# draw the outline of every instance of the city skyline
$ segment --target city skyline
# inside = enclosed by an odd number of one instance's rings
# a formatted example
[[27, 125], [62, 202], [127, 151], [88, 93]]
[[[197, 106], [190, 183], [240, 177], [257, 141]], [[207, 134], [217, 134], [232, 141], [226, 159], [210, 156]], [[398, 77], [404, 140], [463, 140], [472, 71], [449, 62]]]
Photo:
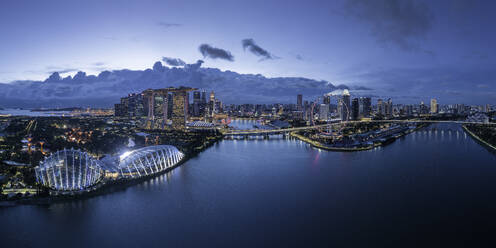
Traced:
[[343, 247], [421, 247], [474, 246], [475, 241], [490, 244], [493, 224], [496, 220], [496, 149], [496, 36], [491, 24], [495, 23], [496, 1], [451, 0], [318, 0], [296, 1], [274, 0], [1, 0], [0, 5], [0, 227], [2, 248], [15, 247]]

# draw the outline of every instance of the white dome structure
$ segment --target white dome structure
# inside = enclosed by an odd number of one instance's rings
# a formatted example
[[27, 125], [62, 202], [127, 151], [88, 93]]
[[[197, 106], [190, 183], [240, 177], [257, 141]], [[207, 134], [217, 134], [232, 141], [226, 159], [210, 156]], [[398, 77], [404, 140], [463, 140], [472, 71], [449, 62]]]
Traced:
[[39, 183], [54, 190], [61, 191], [80, 191], [95, 185], [103, 179], [104, 172], [99, 161], [86, 153], [79, 150], [69, 149], [71, 150], [63, 149], [65, 150], [60, 150], [41, 161], [39, 166], [35, 167], [36, 178]]
[[118, 169], [121, 176], [125, 178], [136, 178], [151, 175], [168, 169], [174, 166], [184, 158], [184, 154], [177, 149], [176, 147], [168, 145], [158, 145], [156, 146], [150, 146], [127, 152], [121, 155], [119, 160]]

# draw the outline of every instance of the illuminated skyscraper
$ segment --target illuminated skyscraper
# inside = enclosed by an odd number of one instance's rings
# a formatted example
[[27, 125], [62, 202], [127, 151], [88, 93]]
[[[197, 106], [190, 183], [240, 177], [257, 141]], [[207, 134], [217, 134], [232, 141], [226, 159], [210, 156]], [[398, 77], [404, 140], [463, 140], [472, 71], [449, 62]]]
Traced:
[[371, 107], [371, 98], [369, 97], [360, 97], [359, 100], [359, 116], [362, 117], [370, 117]]
[[210, 101], [212, 101], [210, 102], [215, 101], [215, 96], [214, 91], [211, 91], [210, 96]]
[[377, 102], [377, 114], [384, 116], [385, 116], [385, 107], [382, 99], [378, 99]]
[[303, 109], [303, 101], [302, 94], [298, 94], [297, 97], [297, 109], [298, 111], [302, 111]]
[[193, 104], [198, 103], [202, 102], [201, 101], [201, 95], [200, 91], [194, 91], [193, 94]]
[[438, 112], [438, 108], [437, 101], [436, 99], [431, 99], [430, 106], [430, 112], [433, 114]]
[[385, 109], [386, 115], [389, 119], [390, 118], [393, 116], [393, 105], [392, 100], [390, 97], [387, 102], [385, 104]]
[[342, 101], [341, 110], [341, 120], [346, 121], [351, 119], [351, 106], [350, 99], [351, 97], [349, 91], [346, 89], [344, 89], [341, 101]]
[[175, 128], [184, 128], [185, 126], [187, 116], [186, 115], [186, 110], [187, 92], [185, 91], [177, 91], [173, 93], [173, 99], [172, 120], [172, 127]]
[[321, 104], [319, 110], [319, 119], [322, 120], [327, 120], [329, 116], [329, 104]]

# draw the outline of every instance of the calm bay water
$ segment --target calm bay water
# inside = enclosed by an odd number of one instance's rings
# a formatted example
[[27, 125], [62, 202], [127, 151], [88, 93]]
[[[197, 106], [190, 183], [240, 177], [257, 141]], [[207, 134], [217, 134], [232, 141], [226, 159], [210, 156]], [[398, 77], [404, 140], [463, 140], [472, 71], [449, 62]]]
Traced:
[[59, 116], [70, 115], [71, 111], [33, 111], [26, 109], [2, 109], [4, 110], [0, 110], [0, 115], [24, 116], [37, 117], [48, 117]]
[[331, 245], [368, 247], [373, 246], [392, 246], [399, 247], [452, 242], [471, 242], [488, 236], [496, 222], [496, 155], [475, 142], [456, 125], [443, 124], [432, 126], [404, 137], [387, 146], [363, 152], [328, 152], [315, 149], [300, 141], [289, 139], [222, 141], [169, 173], [118, 192], [86, 199], [43, 206], [22, 206], [0, 209], [1, 236], [0, 247], [64, 247], [68, 246], [85, 247], [117, 246], [122, 247], [273, 247], [277, 246], [326, 247]]

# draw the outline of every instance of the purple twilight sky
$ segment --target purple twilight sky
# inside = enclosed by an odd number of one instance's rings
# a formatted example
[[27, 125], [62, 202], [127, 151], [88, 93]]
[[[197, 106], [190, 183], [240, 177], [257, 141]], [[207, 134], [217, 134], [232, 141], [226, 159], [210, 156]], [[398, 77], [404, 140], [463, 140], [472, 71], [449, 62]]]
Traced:
[[[0, 83], [6, 84], [3, 97], [15, 100], [15, 90], [29, 90], [35, 86], [19, 86], [23, 80], [40, 84], [55, 71], [63, 77], [74, 76], [79, 70], [95, 76], [106, 70], [144, 70], [151, 67], [157, 61], [171, 65], [193, 64], [198, 60], [203, 60], [202, 68], [216, 68], [244, 74], [261, 74], [266, 77], [302, 77], [358, 89], [357, 94], [394, 98], [396, 102], [415, 103], [435, 97], [442, 103], [496, 104], [496, 35], [494, 31], [496, 4], [492, 1], [454, 0], [450, 1], [369, 0], [315, 1], [147, 1], [92, 1], [46, 1], [2, 0], [0, 4]], [[247, 101], [258, 101], [255, 93]], [[224, 91], [225, 98], [236, 93]], [[287, 93], [296, 96], [298, 89]], [[261, 97], [260, 102], [274, 100]], [[73, 81], [67, 81], [68, 87], [72, 87]], [[60, 96], [50, 94], [51, 100]]]

